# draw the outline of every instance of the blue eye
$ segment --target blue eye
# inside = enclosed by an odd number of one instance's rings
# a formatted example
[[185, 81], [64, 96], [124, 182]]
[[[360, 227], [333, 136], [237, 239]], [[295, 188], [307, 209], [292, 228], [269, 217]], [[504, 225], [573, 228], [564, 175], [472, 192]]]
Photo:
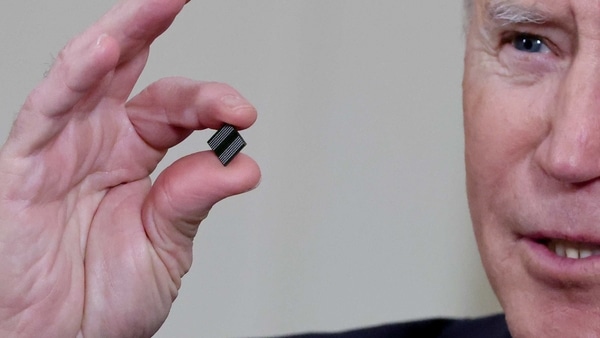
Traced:
[[523, 34], [517, 34], [513, 39], [512, 44], [514, 48], [520, 51], [528, 53], [546, 53], [550, 51], [546, 45], [540, 38], [533, 35]]

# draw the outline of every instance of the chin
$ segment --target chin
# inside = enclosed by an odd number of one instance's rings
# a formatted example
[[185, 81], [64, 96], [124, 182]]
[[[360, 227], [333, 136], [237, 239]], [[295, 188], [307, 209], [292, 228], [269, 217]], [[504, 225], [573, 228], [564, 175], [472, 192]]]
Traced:
[[505, 312], [508, 326], [513, 338], [591, 338], [600, 337], [600, 281], [595, 271], [597, 267], [586, 262], [575, 262], [550, 256], [546, 265], [538, 263], [544, 260], [529, 249], [529, 245], [521, 247], [518, 244], [511, 248], [509, 255], [501, 256], [489, 252], [481, 254], [491, 284]]
[[585, 307], [579, 308], [573, 304], [564, 304], [559, 301], [541, 299], [535, 300], [528, 304], [523, 304], [522, 300], [517, 304], [509, 304], [505, 305], [506, 317], [509, 328], [513, 338], [535, 338], [539, 337], [550, 338], [591, 338], [600, 337], [600, 314], [598, 309], [592, 309]]
[[600, 255], [576, 260], [558, 256], [535, 236], [529, 237], [497, 230], [507, 227], [488, 227], [476, 229], [486, 231], [476, 231], [482, 262], [492, 287], [504, 310], [510, 331], [514, 338], [589, 338], [600, 337]]

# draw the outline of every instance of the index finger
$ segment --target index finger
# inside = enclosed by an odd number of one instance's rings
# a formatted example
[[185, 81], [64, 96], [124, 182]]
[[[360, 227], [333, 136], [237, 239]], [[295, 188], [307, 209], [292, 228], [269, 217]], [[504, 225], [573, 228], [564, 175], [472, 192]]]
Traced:
[[189, 0], [122, 0], [108, 12], [101, 17], [99, 21], [82, 34], [82, 44], [87, 45], [92, 42], [97, 40], [102, 34], [106, 34], [116, 39], [121, 49], [121, 62], [128, 60], [142, 49], [146, 47], [169, 27], [177, 15]]
[[104, 15], [98, 21], [77, 37], [72, 40], [61, 52], [46, 79], [34, 93], [52, 93], [50, 98], [43, 95], [31, 97], [27, 108], [38, 109], [46, 115], [53, 116], [61, 114], [70, 108], [111, 71], [119, 65], [131, 60], [140, 54], [145, 53], [152, 41], [167, 29], [184, 6], [186, 0], [122, 0]]
[[128, 61], [135, 61], [133, 71], [129, 73], [127, 79], [120, 78], [117, 84], [125, 99], [145, 64], [148, 48], [152, 41], [168, 28], [188, 0], [122, 0], [104, 15], [93, 25], [77, 37], [71, 40], [58, 56], [47, 77], [29, 96], [10, 135], [15, 136], [24, 130], [34, 137], [26, 144], [21, 144], [17, 152], [28, 153], [39, 145], [44, 143], [62, 129], [67, 119], [56, 119], [67, 113], [94, 88], [98, 87], [102, 80]]

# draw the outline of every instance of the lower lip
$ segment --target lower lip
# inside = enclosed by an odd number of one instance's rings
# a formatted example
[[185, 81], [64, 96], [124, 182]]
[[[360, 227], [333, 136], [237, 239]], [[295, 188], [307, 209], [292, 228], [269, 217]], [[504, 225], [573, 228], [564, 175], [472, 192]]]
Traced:
[[600, 280], [600, 256], [593, 256], [583, 259], [572, 259], [558, 256], [554, 252], [550, 251], [546, 245], [538, 242], [530, 238], [523, 238], [519, 241], [523, 244], [524, 252], [524, 260], [526, 268], [534, 277], [547, 283], [558, 284], [570, 283], [585, 284], [589, 283], [598, 284]]

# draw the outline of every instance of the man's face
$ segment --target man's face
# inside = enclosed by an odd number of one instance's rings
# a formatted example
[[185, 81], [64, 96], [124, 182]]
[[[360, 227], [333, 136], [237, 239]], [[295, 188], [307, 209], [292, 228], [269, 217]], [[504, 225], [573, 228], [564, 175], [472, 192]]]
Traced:
[[600, 337], [600, 0], [475, 0], [471, 25], [468, 32], [464, 82], [464, 108], [468, 197], [476, 236], [486, 271], [506, 313], [511, 331], [515, 337]]

